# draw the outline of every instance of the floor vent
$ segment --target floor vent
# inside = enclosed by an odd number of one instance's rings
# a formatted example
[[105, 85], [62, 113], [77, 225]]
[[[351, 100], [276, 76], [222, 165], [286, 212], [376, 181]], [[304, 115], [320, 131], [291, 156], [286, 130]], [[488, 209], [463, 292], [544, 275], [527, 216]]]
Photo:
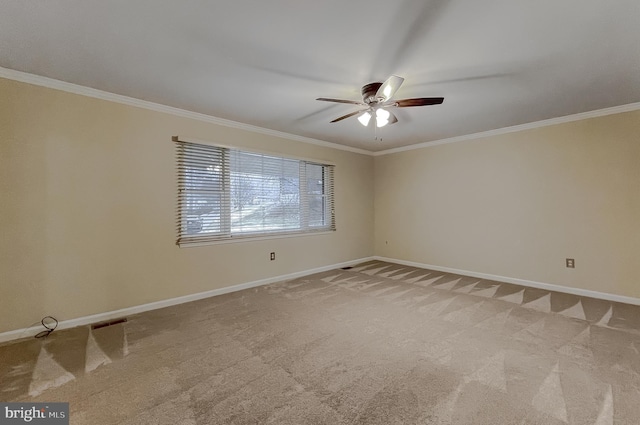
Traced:
[[98, 329], [110, 326], [122, 323], [127, 322], [127, 318], [118, 318], [120, 319], [116, 319], [109, 321], [93, 324], [91, 327], [92, 330]]
[[352, 266], [349, 266], [341, 268], [343, 270], [348, 270], [353, 268]]

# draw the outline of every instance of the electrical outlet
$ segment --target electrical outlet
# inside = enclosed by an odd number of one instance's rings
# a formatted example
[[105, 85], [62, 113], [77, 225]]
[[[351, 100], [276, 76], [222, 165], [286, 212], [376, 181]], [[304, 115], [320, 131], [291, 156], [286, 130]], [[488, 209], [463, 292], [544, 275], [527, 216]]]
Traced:
[[275, 260], [275, 252], [271, 252], [270, 255], [270, 260], [273, 261]]
[[575, 260], [571, 258], [567, 258], [566, 261], [566, 267], [569, 268], [575, 268]]

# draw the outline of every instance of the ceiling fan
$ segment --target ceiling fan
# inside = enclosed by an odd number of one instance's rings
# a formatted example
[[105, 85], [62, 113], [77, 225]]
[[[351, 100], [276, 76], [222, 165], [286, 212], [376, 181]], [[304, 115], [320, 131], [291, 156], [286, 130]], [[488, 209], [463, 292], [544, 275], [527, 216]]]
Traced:
[[362, 102], [358, 101], [328, 98], [318, 98], [315, 100], [330, 102], [353, 104], [365, 107], [366, 108], [355, 111], [332, 120], [331, 124], [359, 114], [358, 119], [363, 126], [368, 126], [372, 117], [375, 116], [376, 120], [376, 127], [382, 127], [388, 124], [392, 124], [398, 121], [394, 114], [387, 110], [387, 108], [394, 107], [408, 107], [434, 105], [443, 103], [444, 97], [415, 98], [398, 100], [391, 100], [391, 99], [403, 82], [404, 78], [393, 75], [383, 83], [375, 82], [363, 86], [361, 91], [363, 98]]

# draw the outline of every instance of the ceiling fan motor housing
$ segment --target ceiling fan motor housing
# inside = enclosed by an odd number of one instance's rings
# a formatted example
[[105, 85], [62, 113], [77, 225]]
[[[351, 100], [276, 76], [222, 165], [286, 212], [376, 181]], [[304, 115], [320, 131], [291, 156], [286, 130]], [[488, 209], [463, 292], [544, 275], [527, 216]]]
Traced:
[[378, 100], [375, 95], [382, 84], [381, 82], [374, 82], [366, 85], [362, 87], [362, 91], [361, 92], [363, 97], [363, 101], [367, 104], [374, 104], [378, 102]]

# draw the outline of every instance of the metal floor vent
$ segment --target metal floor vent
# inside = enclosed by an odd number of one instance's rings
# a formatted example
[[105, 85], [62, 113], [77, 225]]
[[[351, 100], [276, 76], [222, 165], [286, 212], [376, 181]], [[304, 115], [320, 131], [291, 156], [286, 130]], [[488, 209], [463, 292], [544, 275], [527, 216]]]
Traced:
[[127, 318], [119, 318], [114, 320], [93, 324], [91, 327], [92, 330], [98, 329], [118, 324], [122, 323], [127, 322]]

